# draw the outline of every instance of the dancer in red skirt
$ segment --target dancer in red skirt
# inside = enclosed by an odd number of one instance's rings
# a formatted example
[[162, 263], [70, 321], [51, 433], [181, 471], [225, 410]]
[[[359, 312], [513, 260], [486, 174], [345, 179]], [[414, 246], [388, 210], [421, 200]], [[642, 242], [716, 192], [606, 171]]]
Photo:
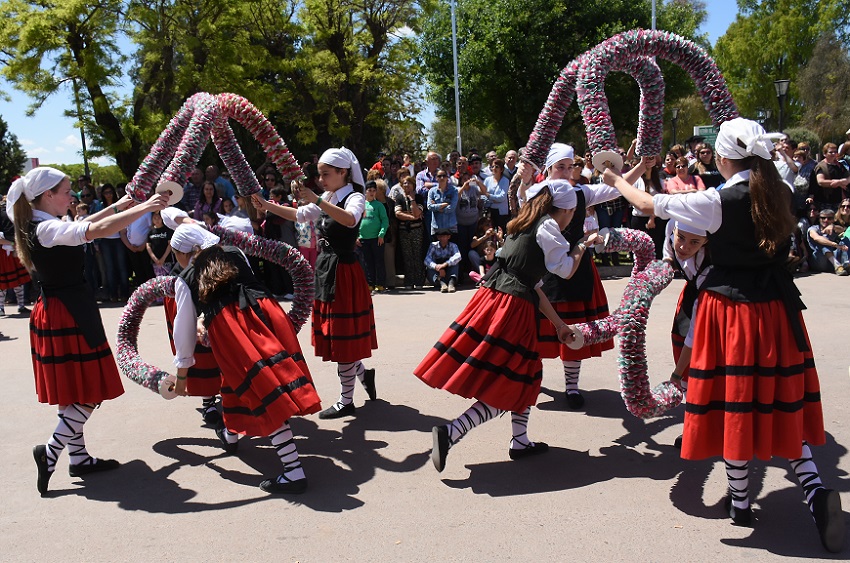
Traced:
[[[584, 323], [604, 318], [609, 315], [607, 298], [591, 253], [585, 253], [574, 276], [568, 279], [549, 273], [543, 277], [543, 291], [563, 321], [568, 324]], [[588, 358], [601, 356], [604, 351], [613, 349], [613, 339], [574, 350], [564, 345], [553, 331], [550, 323], [540, 322], [539, 349], [542, 358], [562, 358], [566, 388], [566, 400], [569, 408], [575, 410], [582, 408], [585, 401], [578, 387], [581, 361]], [[619, 192], [609, 186], [601, 185], [574, 187], [577, 198], [576, 210], [571, 223], [563, 232], [570, 245], [575, 245], [584, 235], [584, 224], [586, 207], [599, 204], [619, 197]], [[545, 172], [550, 179], [569, 180], [572, 174], [574, 151], [571, 146], [555, 142], [550, 149], [545, 164]], [[627, 174], [636, 180], [644, 170], [637, 167]]]
[[[292, 416], [311, 414], [320, 410], [321, 404], [299, 345], [294, 327], [289, 318], [271, 294], [255, 277], [244, 254], [236, 248], [218, 246], [219, 238], [196, 224], [183, 224], [176, 229], [170, 243], [178, 262], [183, 268], [175, 286], [176, 315], [174, 320], [175, 364], [178, 369], [175, 393], [188, 396], [188, 372], [193, 363], [198, 331], [205, 332], [215, 360], [221, 371], [219, 386], [222, 398], [223, 426], [215, 430], [228, 453], [236, 453], [239, 434], [269, 437], [283, 465], [283, 473], [262, 482], [259, 488], [270, 493], [301, 493], [307, 489], [307, 480], [300, 462], [289, 421]], [[203, 315], [203, 327], [196, 327], [199, 312]]]
[[130, 208], [131, 201], [126, 197], [81, 222], [63, 222], [56, 217], [64, 214], [71, 202], [71, 183], [62, 171], [40, 166], [14, 182], [7, 196], [16, 229], [16, 248], [19, 257], [41, 288], [41, 294], [33, 309], [30, 321], [30, 335], [36, 392], [40, 402], [58, 405], [58, 424], [47, 444], [35, 446], [33, 452], [38, 471], [37, 488], [41, 496], [45, 495], [58, 458], [63, 449], [68, 446], [70, 461], [69, 474], [75, 477], [119, 467], [118, 461], [92, 458], [86, 450], [83, 427], [95, 408], [104, 400], [115, 398], [124, 392], [120, 377], [105, 334], [94, 294], [84, 278], [84, 243], [117, 233], [145, 213], [164, 208], [167, 203], [167, 196], [156, 196], [144, 203]]
[[748, 490], [748, 462], [754, 456], [766, 460], [774, 456], [788, 458], [801, 484], [824, 546], [833, 553], [842, 550], [845, 533], [839, 493], [823, 487], [808, 444], [822, 445], [825, 441], [818, 375], [801, 311], [804, 306], [790, 273], [784, 267], [795, 222], [791, 211], [791, 192], [779, 176], [770, 156], [773, 146], [759, 123], [738, 118], [722, 123], [716, 143], [717, 167], [727, 182], [722, 189], [670, 196], [661, 194], [652, 196], [637, 190], [608, 170], [604, 176], [605, 183], [614, 184], [632, 204], [644, 211], [707, 231], [712, 265], [701, 290], [695, 318], [682, 451], [685, 460], [723, 456], [729, 485], [728, 510], [735, 524], [748, 525], [752, 521]]
[[0, 207], [0, 316], [6, 315], [4, 303], [7, 289], [14, 289], [19, 314], [24, 315], [29, 314], [30, 310], [25, 306], [24, 297], [24, 285], [31, 281], [29, 273], [17, 257], [14, 247], [15, 231], [14, 226], [6, 212], [5, 204]]
[[365, 206], [364, 183], [360, 163], [351, 151], [343, 147], [327, 150], [318, 160], [318, 180], [325, 191], [320, 197], [311, 190], [303, 187], [297, 190], [297, 197], [306, 204], [295, 209], [274, 204], [255, 196], [254, 205], [291, 221], [316, 223], [319, 237], [319, 254], [315, 265], [316, 289], [312, 321], [312, 341], [316, 354], [326, 361], [337, 362], [341, 391], [338, 401], [318, 415], [322, 419], [333, 419], [356, 414], [353, 400], [356, 378], [362, 383], [370, 400], [376, 400], [375, 369], [365, 369], [361, 360], [370, 357], [377, 344], [371, 294], [364, 272], [355, 255], [355, 247]]
[[588, 243], [592, 244], [599, 235], [593, 234], [591, 240], [582, 240], [573, 249], [560, 233], [570, 222], [576, 210], [576, 192], [566, 180], [548, 180], [527, 189], [527, 202], [508, 226], [508, 236], [500, 256], [468, 304], [414, 371], [415, 375], [429, 385], [468, 398], [477, 398], [477, 402], [459, 417], [447, 425], [434, 427], [431, 459], [438, 471], [443, 471], [448, 450], [473, 428], [506, 411], [511, 411], [512, 433], [509, 455], [512, 460], [547, 452], [548, 444], [530, 441], [527, 435], [528, 417], [539, 393], [542, 377], [542, 363], [537, 352], [537, 308], [555, 325], [555, 331], [561, 341], [573, 337], [571, 332], [557, 314], [540, 287], [540, 280], [547, 270], [567, 279], [574, 274]]

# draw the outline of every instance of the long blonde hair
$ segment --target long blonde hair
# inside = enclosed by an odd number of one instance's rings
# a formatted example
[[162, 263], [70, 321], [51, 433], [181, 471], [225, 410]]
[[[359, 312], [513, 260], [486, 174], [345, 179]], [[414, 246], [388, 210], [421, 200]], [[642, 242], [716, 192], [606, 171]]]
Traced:
[[553, 206], [553, 198], [547, 185], [533, 198], [522, 206], [519, 211], [518, 216], [507, 224], [507, 230], [508, 234], [513, 234], [522, 232], [532, 227], [538, 219], [552, 210]]
[[[20, 196], [15, 203], [13, 209], [15, 232], [16, 253], [18, 258], [25, 267], [31, 272], [35, 270], [31, 255], [32, 242], [30, 239], [30, 225], [33, 215], [33, 205], [37, 205], [44, 193], [41, 193], [29, 203], [24, 195]], [[56, 193], [61, 184], [67, 176], [48, 191]]]

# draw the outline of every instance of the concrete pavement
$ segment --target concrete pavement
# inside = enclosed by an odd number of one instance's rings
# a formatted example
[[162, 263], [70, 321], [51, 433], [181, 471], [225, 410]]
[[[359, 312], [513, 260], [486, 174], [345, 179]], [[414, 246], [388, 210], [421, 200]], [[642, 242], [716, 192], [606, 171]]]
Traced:
[[[510, 420], [505, 416], [477, 428], [450, 452], [445, 471], [438, 475], [429, 459], [432, 426], [457, 416], [472, 402], [428, 387], [411, 375], [413, 369], [473, 294], [470, 289], [449, 295], [428, 291], [377, 295], [374, 300], [380, 348], [366, 365], [377, 369], [378, 402], [364, 403], [365, 391], [356, 388], [357, 417], [325, 422], [313, 416], [292, 421], [310, 488], [304, 496], [270, 497], [257, 488], [264, 476], [277, 475], [280, 465], [267, 439], [242, 440], [238, 457], [225, 457], [212, 430], [201, 426], [198, 399], [165, 400], [125, 379], [126, 394], [96, 410], [85, 430], [91, 454], [123, 461], [120, 470], [81, 479], [67, 476], [67, 455], [62, 455], [47, 498], [37, 495], [31, 447], [46, 440], [55, 425], [55, 408], [39, 404], [34, 395], [26, 318], [0, 318], [2, 371], [7, 389], [0, 429], [3, 437], [0, 559], [8, 561], [344, 561], [438, 561], [501, 560], [664, 561], [816, 559], [848, 559], [850, 548], [834, 556], [824, 552], [793, 474], [784, 460], [752, 463], [751, 491], [757, 521], [752, 529], [732, 526], [722, 507], [726, 479], [720, 462], [683, 462], [672, 444], [681, 429], [682, 407], [664, 417], [645, 422], [630, 416], [619, 397], [615, 353], [585, 362], [580, 383], [588, 403], [582, 413], [565, 409], [561, 363], [544, 362], [544, 389], [531, 416], [530, 437], [550, 443], [549, 454], [520, 461], [509, 461]], [[805, 315], [820, 372], [828, 445], [813, 449], [825, 483], [841, 492], [846, 512], [850, 502], [850, 425], [847, 326], [850, 310], [850, 281], [822, 273], [797, 280], [808, 308]], [[647, 342], [653, 385], [665, 379], [673, 367], [668, 333], [682, 281], [676, 280], [653, 305]], [[161, 307], [146, 314], [141, 334], [143, 358], [167, 370], [172, 365]], [[313, 358], [308, 328], [299, 335], [325, 406], [339, 394], [335, 367]], [[112, 346], [121, 308], [103, 308], [102, 312]], [[613, 308], [619, 300], [626, 280], [604, 281]]]

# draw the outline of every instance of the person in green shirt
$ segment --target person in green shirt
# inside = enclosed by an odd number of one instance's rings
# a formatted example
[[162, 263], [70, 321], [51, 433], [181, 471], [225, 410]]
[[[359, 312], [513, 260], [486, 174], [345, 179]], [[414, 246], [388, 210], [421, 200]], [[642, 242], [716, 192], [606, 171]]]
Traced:
[[366, 202], [364, 213], [360, 225], [357, 244], [364, 258], [366, 277], [371, 290], [376, 291], [384, 291], [386, 282], [386, 273], [383, 248], [384, 240], [389, 224], [387, 212], [384, 204], [376, 199], [377, 187], [375, 181], [366, 182], [365, 191]]

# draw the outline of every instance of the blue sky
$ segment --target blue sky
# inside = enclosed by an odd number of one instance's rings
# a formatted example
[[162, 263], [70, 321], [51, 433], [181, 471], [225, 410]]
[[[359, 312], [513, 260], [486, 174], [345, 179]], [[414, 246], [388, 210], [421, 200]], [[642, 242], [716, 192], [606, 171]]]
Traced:
[[[11, 97], [11, 101], [0, 100], [0, 115], [8, 123], [10, 131], [15, 134], [29, 157], [39, 158], [41, 164], [82, 163], [80, 131], [74, 127], [74, 120], [63, 115], [74, 106], [70, 90], [64, 98], [61, 93], [48, 99], [32, 117], [26, 117], [26, 110], [31, 102], [27, 97], [11, 88], [7, 83], [0, 81], [0, 90], [4, 91]], [[701, 29], [707, 33], [713, 45], [734, 20], [737, 13], [737, 5], [735, 0], [706, 0], [708, 15], [707, 21]], [[429, 122], [433, 119], [433, 112], [426, 108], [422, 113], [422, 119]], [[113, 164], [112, 159], [102, 159], [95, 162], [102, 164]]]

